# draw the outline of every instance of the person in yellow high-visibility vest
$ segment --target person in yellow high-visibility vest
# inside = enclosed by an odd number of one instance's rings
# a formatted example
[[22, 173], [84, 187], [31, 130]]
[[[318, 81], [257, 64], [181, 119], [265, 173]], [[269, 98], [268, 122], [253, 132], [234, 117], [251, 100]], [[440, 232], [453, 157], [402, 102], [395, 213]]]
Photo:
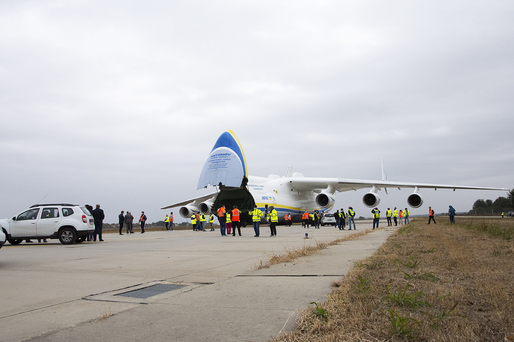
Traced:
[[252, 216], [253, 226], [255, 234], [254, 238], [255, 237], [259, 237], [260, 235], [260, 222], [263, 215], [262, 211], [260, 209], [259, 210], [255, 204], [253, 210], [249, 212], [249, 215]]
[[274, 207], [272, 206], [270, 206], [270, 231], [271, 235], [269, 236], [276, 236], [277, 234], [276, 230], [276, 226], [278, 222], [278, 214]]
[[193, 227], [193, 231], [196, 231], [197, 229], [197, 218], [195, 213], [193, 213], [191, 217], [191, 223]]
[[214, 231], [215, 230], [213, 226], [214, 219], [214, 215], [212, 213], [209, 218], [209, 222], [211, 229], [211, 231]]
[[198, 231], [199, 230], [205, 231], [206, 216], [205, 213], [203, 213], [199, 215], [199, 220], [200, 222]]
[[166, 229], [167, 232], [169, 229], [169, 217], [167, 213], [166, 216], [164, 220]]

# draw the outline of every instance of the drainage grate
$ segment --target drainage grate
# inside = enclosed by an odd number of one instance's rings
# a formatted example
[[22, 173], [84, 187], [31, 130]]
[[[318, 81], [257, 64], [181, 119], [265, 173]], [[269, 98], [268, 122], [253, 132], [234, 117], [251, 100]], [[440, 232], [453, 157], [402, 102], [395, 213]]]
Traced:
[[145, 299], [156, 295], [175, 290], [179, 289], [187, 285], [167, 284], [157, 284], [148, 287], [132, 291], [119, 294], [117, 296], [131, 297], [134, 298]]

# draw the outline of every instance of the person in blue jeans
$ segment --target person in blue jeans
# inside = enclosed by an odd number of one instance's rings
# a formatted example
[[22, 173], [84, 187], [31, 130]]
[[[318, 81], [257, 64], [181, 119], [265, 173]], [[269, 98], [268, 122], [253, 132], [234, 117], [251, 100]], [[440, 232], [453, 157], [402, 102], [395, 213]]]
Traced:
[[351, 206], [350, 206], [348, 210], [348, 218], [349, 230], [351, 230], [352, 224], [353, 221], [354, 230], [356, 230], [355, 222], [354, 218], [355, 216], [355, 212]]

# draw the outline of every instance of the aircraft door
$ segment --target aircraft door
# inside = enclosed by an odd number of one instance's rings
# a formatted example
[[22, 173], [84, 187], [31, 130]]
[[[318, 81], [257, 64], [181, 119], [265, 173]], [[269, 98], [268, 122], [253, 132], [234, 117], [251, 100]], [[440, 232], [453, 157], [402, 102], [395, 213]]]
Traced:
[[61, 220], [61, 216], [58, 208], [50, 207], [45, 207], [42, 211], [39, 219], [37, 225], [37, 236], [49, 236], [53, 234], [56, 230]]
[[25, 211], [18, 215], [15, 219], [10, 222], [10, 233], [13, 238], [17, 237], [32, 236], [36, 236], [37, 218], [38, 218], [39, 208], [30, 209]]

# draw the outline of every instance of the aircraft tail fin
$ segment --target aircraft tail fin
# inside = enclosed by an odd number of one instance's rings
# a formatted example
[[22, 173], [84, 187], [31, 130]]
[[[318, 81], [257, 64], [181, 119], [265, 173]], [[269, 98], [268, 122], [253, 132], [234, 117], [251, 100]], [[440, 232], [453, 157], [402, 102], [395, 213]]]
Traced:
[[229, 129], [219, 137], [211, 151], [205, 163], [198, 181], [197, 189], [205, 188], [209, 185], [214, 186], [222, 185], [232, 187], [240, 187], [247, 174], [246, 162], [243, 150], [234, 132]]

